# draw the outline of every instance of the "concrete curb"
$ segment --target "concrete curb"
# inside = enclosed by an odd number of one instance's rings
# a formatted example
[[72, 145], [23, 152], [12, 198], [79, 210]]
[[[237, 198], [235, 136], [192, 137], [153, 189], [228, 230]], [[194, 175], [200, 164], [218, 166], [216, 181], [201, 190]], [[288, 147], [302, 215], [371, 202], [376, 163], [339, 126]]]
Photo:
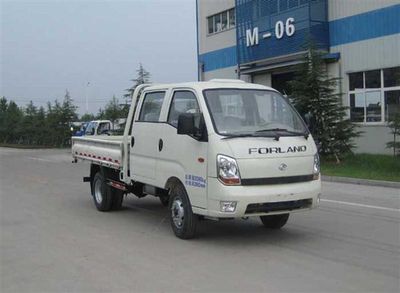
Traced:
[[322, 175], [321, 178], [323, 181], [345, 183], [362, 185], [375, 186], [386, 187], [395, 188], [399, 188], [400, 190], [400, 182], [385, 181], [375, 180], [364, 179], [354, 178], [345, 177], [333, 176], [328, 176]]

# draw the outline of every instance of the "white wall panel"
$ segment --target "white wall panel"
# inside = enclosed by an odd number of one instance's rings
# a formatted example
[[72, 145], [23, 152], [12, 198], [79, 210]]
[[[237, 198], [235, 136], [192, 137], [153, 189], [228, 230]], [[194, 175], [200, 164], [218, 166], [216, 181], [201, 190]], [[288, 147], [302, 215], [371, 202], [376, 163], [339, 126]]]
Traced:
[[236, 46], [236, 29], [232, 29], [210, 35], [208, 33], [207, 17], [215, 14], [235, 7], [235, 0], [198, 0], [198, 23], [199, 45], [199, 54], [203, 54], [208, 52], [217, 50], [229, 47]]
[[329, 12], [328, 15], [329, 21], [338, 19], [362, 13], [398, 4], [400, 4], [400, 0], [328, 0], [328, 7]]

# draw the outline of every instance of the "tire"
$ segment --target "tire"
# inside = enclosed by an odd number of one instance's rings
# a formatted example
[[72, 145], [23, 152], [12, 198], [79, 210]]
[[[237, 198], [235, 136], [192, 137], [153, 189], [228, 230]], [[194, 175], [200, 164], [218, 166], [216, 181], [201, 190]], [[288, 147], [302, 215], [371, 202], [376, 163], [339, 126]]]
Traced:
[[112, 194], [112, 199], [111, 210], [119, 210], [121, 209], [124, 197], [124, 192], [121, 190], [116, 189], [111, 187], [109, 187], [110, 190]]
[[[121, 209], [124, 196], [124, 192], [107, 185], [106, 181], [104, 177], [100, 171], [95, 174], [92, 184], [92, 195], [95, 205], [98, 210], [103, 211], [117, 210]], [[96, 192], [100, 192], [100, 197], [98, 193], [96, 197]], [[96, 184], [100, 184], [96, 188]]]
[[92, 186], [92, 194], [95, 205], [98, 210], [101, 211], [105, 212], [106, 211], [110, 211], [112, 207], [112, 195], [110, 189], [110, 187], [106, 184], [104, 176], [99, 172], [97, 172], [94, 177], [93, 179]]
[[260, 216], [260, 218], [265, 227], [271, 229], [279, 229], [283, 227], [287, 222], [289, 217], [289, 214], [279, 214], [281, 215], [262, 216]]
[[171, 190], [169, 205], [170, 217], [170, 221], [172, 229], [174, 233], [178, 238], [183, 239], [190, 239], [195, 237], [198, 220], [198, 215], [193, 214], [190, 202], [185, 189], [182, 185], [179, 184], [174, 186]]
[[161, 204], [165, 207], [167, 207], [169, 204], [169, 197], [167, 196], [161, 196], [159, 197]]

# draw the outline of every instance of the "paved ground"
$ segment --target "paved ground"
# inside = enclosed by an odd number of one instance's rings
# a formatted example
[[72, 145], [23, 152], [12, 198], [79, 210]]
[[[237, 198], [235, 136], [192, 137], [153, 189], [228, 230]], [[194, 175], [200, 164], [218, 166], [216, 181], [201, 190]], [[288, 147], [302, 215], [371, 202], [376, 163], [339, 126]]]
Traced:
[[1, 237], [0, 292], [87, 292], [91, 291], [170, 292], [206, 291], [277, 292], [398, 292], [400, 264], [399, 253], [400, 191], [395, 189], [360, 186], [348, 184], [324, 183], [323, 200], [319, 208], [308, 213], [293, 215], [283, 231], [269, 231], [263, 228], [257, 220], [213, 222], [202, 222], [198, 240], [181, 241], [173, 236], [166, 218], [166, 211], [155, 198], [147, 197], [141, 200], [131, 197], [126, 200], [122, 211], [109, 213], [97, 212], [89, 196], [89, 186], [81, 181], [88, 171], [88, 167], [85, 163], [72, 164], [67, 150], [15, 150], [0, 148]]

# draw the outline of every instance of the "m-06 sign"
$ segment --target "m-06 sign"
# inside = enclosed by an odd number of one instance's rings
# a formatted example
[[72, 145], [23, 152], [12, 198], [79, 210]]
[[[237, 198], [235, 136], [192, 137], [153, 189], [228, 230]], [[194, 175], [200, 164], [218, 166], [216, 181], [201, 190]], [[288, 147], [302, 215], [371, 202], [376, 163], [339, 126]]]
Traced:
[[[275, 33], [274, 35], [277, 40], [282, 39], [285, 35], [289, 37], [293, 36], [296, 30], [295, 27], [295, 19], [291, 17], [284, 22], [280, 20], [275, 23]], [[258, 27], [254, 27], [256, 28], [246, 30], [246, 46], [248, 47], [252, 46], [260, 44], [259, 43], [259, 31]], [[271, 32], [267, 32], [261, 35], [262, 39], [266, 39], [272, 37], [272, 33]]]
[[236, 0], [236, 17], [237, 49], [237, 58], [239, 65], [246, 67], [251, 64], [277, 57], [288, 55], [304, 51], [304, 47], [307, 40], [312, 39], [318, 48], [322, 50], [329, 50], [329, 37], [327, 0], [304, 0], [294, 1], [266, 0]]

